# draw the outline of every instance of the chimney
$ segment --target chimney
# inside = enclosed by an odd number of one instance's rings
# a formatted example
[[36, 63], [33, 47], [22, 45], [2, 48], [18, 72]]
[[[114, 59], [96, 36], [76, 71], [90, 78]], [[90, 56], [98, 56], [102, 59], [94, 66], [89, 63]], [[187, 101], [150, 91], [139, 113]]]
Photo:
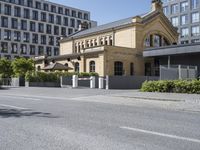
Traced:
[[79, 27], [78, 31], [81, 31], [89, 28], [89, 26], [87, 22], [84, 22], [80, 24]]
[[152, 11], [158, 11], [156, 10], [160, 11], [164, 11], [163, 10], [162, 4], [163, 4], [161, 0], [152, 0]]

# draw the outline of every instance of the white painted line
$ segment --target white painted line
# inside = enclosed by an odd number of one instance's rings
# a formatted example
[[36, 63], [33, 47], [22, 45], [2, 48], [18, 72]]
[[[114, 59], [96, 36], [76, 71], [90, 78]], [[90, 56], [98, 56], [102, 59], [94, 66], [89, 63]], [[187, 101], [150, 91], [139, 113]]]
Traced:
[[199, 139], [195, 139], [186, 137], [184, 137], [173, 135], [162, 133], [152, 131], [135, 128], [125, 127], [119, 127], [122, 129], [131, 130], [129, 131], [139, 132], [147, 134], [155, 135], [169, 138], [173, 138], [174, 139], [187, 141], [196, 143], [200, 143], [200, 140]]
[[41, 101], [41, 99], [33, 98], [26, 97], [22, 96], [12, 96], [6, 95], [8, 96], [4, 95], [0, 95], [0, 97], [4, 97], [16, 99], [24, 99], [36, 101]]
[[1, 104], [0, 105], [0, 106], [4, 107], [8, 107], [16, 109], [25, 109], [26, 110], [30, 108], [25, 108], [11, 105]]

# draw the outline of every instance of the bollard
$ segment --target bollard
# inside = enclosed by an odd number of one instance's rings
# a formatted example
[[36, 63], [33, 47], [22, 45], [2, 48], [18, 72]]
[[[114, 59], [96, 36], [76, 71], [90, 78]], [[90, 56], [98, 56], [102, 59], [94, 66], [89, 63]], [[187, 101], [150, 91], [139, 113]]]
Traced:
[[72, 88], [77, 88], [78, 86], [78, 76], [77, 75], [73, 75], [72, 80]]
[[103, 77], [99, 77], [99, 89], [103, 89], [104, 87], [104, 78]]
[[90, 79], [90, 88], [93, 88], [91, 89], [95, 88], [95, 76], [91, 76]]

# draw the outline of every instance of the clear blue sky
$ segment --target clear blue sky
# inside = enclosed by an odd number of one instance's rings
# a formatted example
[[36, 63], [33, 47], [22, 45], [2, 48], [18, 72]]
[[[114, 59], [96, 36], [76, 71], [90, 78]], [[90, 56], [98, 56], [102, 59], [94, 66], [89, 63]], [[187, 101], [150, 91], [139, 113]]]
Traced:
[[50, 0], [50, 1], [77, 8], [89, 11], [91, 12], [91, 19], [97, 21], [99, 25], [102, 24], [121, 19], [137, 15], [142, 14], [149, 11], [151, 7], [151, 0]]

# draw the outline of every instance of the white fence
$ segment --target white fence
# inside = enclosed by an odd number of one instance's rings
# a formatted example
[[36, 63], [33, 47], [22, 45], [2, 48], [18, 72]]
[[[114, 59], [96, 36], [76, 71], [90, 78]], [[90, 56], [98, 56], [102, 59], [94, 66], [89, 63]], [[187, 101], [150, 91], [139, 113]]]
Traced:
[[20, 78], [2, 78], [0, 79], [1, 83], [1, 86], [4, 87], [19, 87], [20, 80], [18, 79]]

